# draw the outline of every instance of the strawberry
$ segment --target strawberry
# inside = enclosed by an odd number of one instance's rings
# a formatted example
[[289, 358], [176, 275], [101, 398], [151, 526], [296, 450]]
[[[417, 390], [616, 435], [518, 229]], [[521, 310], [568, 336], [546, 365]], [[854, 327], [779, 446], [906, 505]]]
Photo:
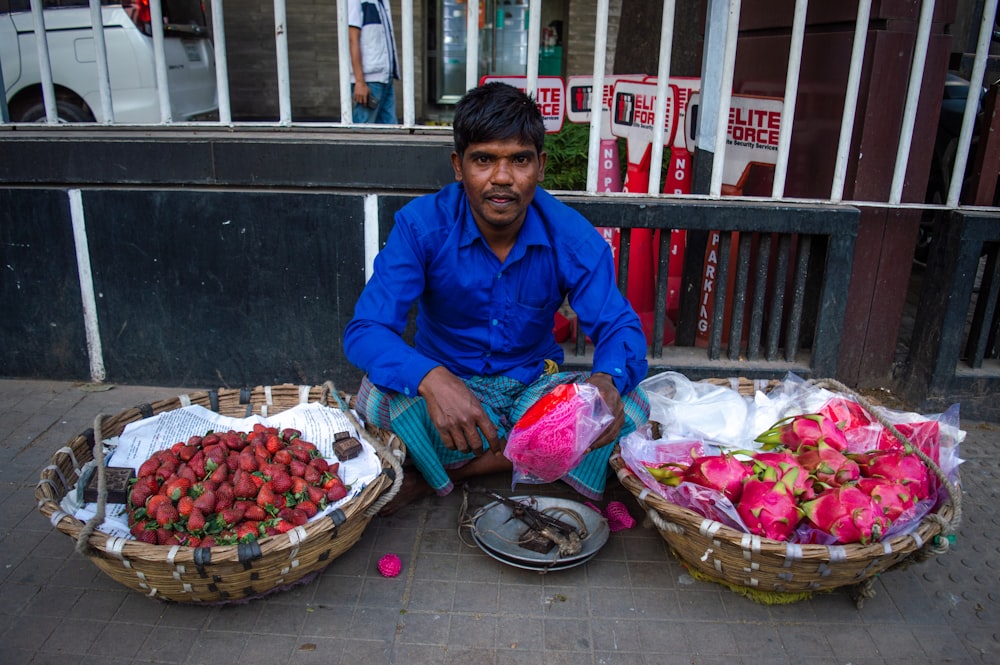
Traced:
[[250, 475], [250, 480], [254, 483], [256, 488], [258, 489], [263, 486], [266, 481], [264, 477], [256, 473]]
[[290, 477], [287, 472], [282, 471], [275, 474], [271, 479], [272, 486], [276, 494], [283, 494], [292, 489], [292, 482]]
[[303, 479], [312, 484], [316, 484], [320, 482], [322, 477], [322, 472], [312, 465], [308, 465], [302, 475]]
[[167, 503], [169, 504], [163, 504], [158, 507], [154, 515], [155, 520], [161, 527], [165, 527], [173, 523], [180, 517], [177, 509], [174, 505]]
[[220, 512], [232, 506], [235, 499], [235, 495], [232, 486], [227, 483], [220, 485], [216, 492], [216, 503], [214, 512]]
[[133, 507], [144, 507], [148, 498], [159, 492], [159, 485], [153, 476], [145, 476], [138, 479], [131, 488], [130, 497], [129, 501]]
[[160, 545], [167, 545], [172, 544], [174, 534], [171, 530], [164, 528], [160, 528], [155, 531], [157, 544]]
[[205, 514], [209, 514], [215, 511], [216, 501], [217, 501], [215, 492], [211, 490], [206, 490], [201, 496], [197, 497], [194, 501], [193, 507]]
[[280, 519], [274, 525], [275, 530], [279, 533], [286, 533], [294, 528], [296, 526], [286, 520]]
[[247, 507], [244, 513], [244, 519], [248, 520], [259, 521], [257, 522], [267, 519], [268, 515], [267, 511], [262, 506], [255, 504]]
[[236, 431], [230, 431], [220, 436], [222, 441], [230, 450], [239, 451], [245, 446], [245, 441]]
[[239, 466], [239, 453], [235, 451], [230, 450], [226, 458], [226, 464], [229, 468], [230, 471], [235, 471]]
[[175, 475], [188, 480], [192, 484], [199, 480], [200, 476], [185, 462], [180, 465]]
[[221, 511], [221, 516], [224, 523], [230, 526], [234, 526], [240, 522], [243, 519], [244, 511], [234, 506], [232, 506]]
[[253, 498], [256, 496], [258, 489], [256, 485], [251, 478], [250, 474], [245, 473], [241, 473], [234, 482], [234, 495], [238, 498]]
[[284, 428], [281, 432], [280, 436], [282, 440], [286, 442], [290, 442], [295, 439], [300, 438], [302, 435], [301, 431], [293, 428]]
[[173, 444], [170, 448], [170, 450], [175, 456], [179, 454], [181, 448], [185, 447], [185, 442], [178, 442]]
[[206, 448], [220, 443], [220, 438], [217, 433], [212, 432], [208, 432], [202, 439], [201, 443], [204, 449]]
[[173, 505], [169, 497], [163, 494], [158, 494], [149, 498], [145, 506], [147, 513], [155, 518], [155, 516], [160, 507], [166, 505]]
[[205, 529], [206, 523], [206, 519], [204, 513], [200, 510], [194, 507], [188, 517], [187, 526], [188, 531], [193, 532], [199, 532]]
[[190, 461], [200, 450], [199, 446], [195, 445], [183, 445], [177, 453], [179, 458], [183, 461]]
[[177, 503], [177, 510], [180, 516], [189, 517], [194, 509], [195, 502], [193, 497], [186, 495], [180, 498]]
[[227, 449], [223, 446], [217, 444], [215, 445], [208, 445], [203, 448], [203, 451], [207, 459], [212, 460], [216, 465], [223, 464], [227, 456]]
[[294, 459], [291, 453], [288, 449], [282, 449], [273, 454], [273, 461], [277, 463], [287, 465]]
[[312, 517], [317, 514], [318, 510], [317, 504], [310, 500], [304, 500], [295, 505], [295, 509], [302, 511], [306, 515], [307, 519]]
[[276, 498], [273, 488], [269, 483], [265, 483], [258, 492], [256, 498], [256, 504], [266, 509], [269, 506], [273, 506]]
[[329, 464], [324, 458], [320, 457], [315, 457], [309, 462], [309, 466], [314, 468], [318, 470], [321, 474], [327, 472], [329, 469]]
[[206, 474], [206, 463], [207, 459], [203, 451], [198, 450], [192, 458], [188, 462], [189, 466], [195, 474], [197, 478], [203, 478]]
[[224, 464], [217, 468], [210, 474], [209, 479], [214, 482], [219, 483], [227, 481], [229, 474], [229, 467]]
[[265, 445], [269, 453], [273, 454], [277, 452], [282, 449], [282, 442], [278, 436], [272, 434], [267, 437]]
[[141, 464], [137, 472], [137, 477], [153, 476], [156, 472], [160, 465], [159, 459], [152, 457]]
[[302, 495], [306, 490], [306, 488], [309, 484], [304, 478], [297, 476], [293, 476], [291, 479], [292, 486], [290, 491], [295, 495], [298, 496]]
[[208, 535], [201, 539], [200, 547], [213, 547], [217, 545], [216, 540], [214, 536]]
[[239, 456], [239, 468], [244, 471], [251, 473], [257, 471], [259, 467], [257, 459], [249, 449], [245, 449]]
[[293, 459], [289, 466], [289, 473], [294, 477], [303, 477], [307, 466], [304, 462], [297, 459]]
[[308, 449], [298, 445], [292, 445], [287, 449], [291, 452], [294, 459], [303, 463], [307, 463], [312, 457]]
[[317, 505], [326, 499], [326, 492], [321, 488], [313, 485], [309, 485], [306, 490], [307, 492], [308, 500]]
[[332, 503], [338, 501], [347, 495], [347, 490], [343, 483], [339, 481], [327, 488], [326, 498], [328, 502]]
[[246, 542], [250, 540], [256, 540], [258, 535], [259, 522], [253, 521], [243, 521], [237, 528], [237, 538], [242, 542]]
[[198, 448], [202, 447], [203, 437], [198, 435], [193, 435], [187, 440], [186, 445], [191, 446]]
[[144, 543], [154, 545], [159, 544], [157, 536], [158, 532], [155, 530], [144, 529], [136, 535], [136, 539]]
[[190, 488], [192, 483], [190, 479], [182, 477], [174, 477], [167, 482], [165, 486], [165, 494], [173, 501], [178, 501], [181, 497], [186, 495]]

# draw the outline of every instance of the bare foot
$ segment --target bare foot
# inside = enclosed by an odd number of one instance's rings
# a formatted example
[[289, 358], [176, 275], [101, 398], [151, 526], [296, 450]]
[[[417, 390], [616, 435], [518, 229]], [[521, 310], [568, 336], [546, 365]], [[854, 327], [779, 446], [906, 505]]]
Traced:
[[433, 493], [433, 490], [416, 468], [409, 466], [404, 473], [402, 482], [396, 495], [377, 513], [381, 517], [389, 517], [405, 506]]

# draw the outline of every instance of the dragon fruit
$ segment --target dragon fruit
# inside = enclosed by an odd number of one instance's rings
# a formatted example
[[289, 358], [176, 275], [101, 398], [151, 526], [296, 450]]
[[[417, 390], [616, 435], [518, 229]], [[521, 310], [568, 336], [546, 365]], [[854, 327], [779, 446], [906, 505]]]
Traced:
[[916, 505], [917, 501], [916, 497], [901, 483], [881, 478], [862, 478], [857, 481], [857, 487], [870, 496], [880, 508], [887, 519], [891, 522], [896, 522], [899, 518]]
[[866, 477], [875, 478], [880, 478], [901, 483], [919, 501], [928, 498], [931, 493], [931, 478], [928, 468], [916, 454], [897, 450], [880, 450], [852, 456]]
[[818, 413], [791, 416], [777, 422], [768, 430], [760, 434], [755, 440], [763, 444], [764, 449], [769, 450], [783, 446], [795, 453], [803, 446], [814, 446], [820, 441], [824, 441], [832, 447], [838, 450], [844, 450], [847, 446], [847, 441], [843, 432], [832, 419]]
[[872, 497], [854, 485], [844, 485], [825, 490], [811, 501], [803, 503], [801, 509], [808, 523], [834, 537], [841, 543], [845, 544], [858, 542], [864, 544], [878, 541], [889, 525], [889, 521]]
[[835, 487], [858, 479], [861, 475], [859, 464], [828, 444], [823, 439], [812, 446], [802, 446], [797, 455], [798, 462], [807, 470], [812, 478], [823, 486]]
[[754, 477], [745, 482], [741, 499], [736, 507], [737, 512], [750, 532], [774, 540], [786, 541], [794, 531], [801, 518], [794, 495], [785, 483], [779, 480], [764, 480]]
[[670, 463], [655, 467], [647, 466], [651, 474], [660, 482], [674, 487], [681, 482], [689, 482], [721, 492], [734, 504], [739, 501], [744, 482], [753, 475], [751, 467], [730, 454], [725, 453], [718, 455], [707, 455], [694, 457], [689, 465]]
[[799, 462], [794, 454], [788, 451], [776, 451], [753, 452], [752, 457], [757, 475], [763, 479], [768, 469], [773, 469], [775, 474], [771, 479], [781, 480], [791, 491], [798, 500], [808, 500], [815, 497], [813, 482], [808, 473]]

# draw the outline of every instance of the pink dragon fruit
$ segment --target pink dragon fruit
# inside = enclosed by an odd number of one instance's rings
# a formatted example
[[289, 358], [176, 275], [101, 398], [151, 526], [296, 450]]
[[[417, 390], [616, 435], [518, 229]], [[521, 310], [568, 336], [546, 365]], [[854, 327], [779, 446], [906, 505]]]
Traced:
[[857, 487], [870, 496], [880, 508], [887, 519], [891, 522], [895, 522], [909, 510], [913, 508], [917, 502], [916, 497], [901, 483], [881, 478], [862, 478], [857, 481]]
[[685, 481], [693, 483], [720, 491], [735, 504], [739, 500], [743, 490], [743, 484], [752, 474], [751, 468], [732, 455], [727, 453], [718, 455], [698, 457], [694, 459], [682, 476]]
[[768, 430], [760, 434], [755, 440], [764, 444], [763, 449], [772, 449], [782, 446], [793, 452], [798, 451], [801, 446], [814, 446], [820, 441], [824, 441], [829, 445], [837, 450], [844, 450], [847, 446], [847, 442], [843, 432], [832, 419], [818, 413], [810, 414], [791, 416], [777, 422]]
[[843, 397], [833, 397], [818, 412], [830, 419], [842, 430], [847, 430], [859, 427], [868, 427], [875, 419], [856, 401]]
[[863, 474], [867, 477], [885, 479], [901, 483], [918, 501], [928, 498], [931, 492], [931, 478], [928, 468], [920, 458], [914, 453], [908, 453], [898, 450], [880, 450], [852, 456], [857, 462]]
[[707, 455], [694, 457], [689, 465], [670, 463], [655, 467], [647, 466], [651, 474], [660, 482], [674, 487], [681, 482], [689, 482], [721, 492], [734, 504], [739, 501], [744, 482], [753, 475], [751, 467], [730, 454], [725, 453], [718, 455]]
[[823, 439], [812, 446], [804, 446], [800, 448], [797, 457], [798, 461], [808, 472], [814, 480], [824, 486], [835, 487], [858, 479], [861, 475], [859, 464], [828, 444]]
[[766, 469], [773, 469], [775, 473], [770, 479], [781, 480], [799, 501], [815, 498], [813, 482], [808, 473], [801, 465], [794, 454], [788, 451], [776, 451], [754, 452], [752, 457], [758, 477], [765, 479]]
[[794, 531], [801, 517], [793, 492], [780, 480], [764, 480], [753, 477], [744, 484], [742, 497], [736, 507], [738, 514], [750, 532], [773, 540], [786, 541]]
[[807, 522], [820, 530], [833, 536], [841, 543], [845, 544], [858, 542], [864, 544], [878, 541], [888, 527], [889, 522], [873, 499], [854, 484], [827, 489], [811, 501], [803, 503], [801, 508]]

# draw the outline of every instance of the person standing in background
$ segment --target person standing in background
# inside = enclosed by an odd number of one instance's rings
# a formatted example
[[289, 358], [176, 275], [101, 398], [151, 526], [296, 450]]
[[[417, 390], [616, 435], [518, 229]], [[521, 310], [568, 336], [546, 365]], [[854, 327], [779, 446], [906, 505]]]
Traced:
[[352, 116], [355, 123], [397, 124], [394, 84], [394, 80], [399, 79], [399, 68], [391, 15], [387, 0], [348, 0], [348, 17], [351, 65], [352, 96], [353, 102]]

